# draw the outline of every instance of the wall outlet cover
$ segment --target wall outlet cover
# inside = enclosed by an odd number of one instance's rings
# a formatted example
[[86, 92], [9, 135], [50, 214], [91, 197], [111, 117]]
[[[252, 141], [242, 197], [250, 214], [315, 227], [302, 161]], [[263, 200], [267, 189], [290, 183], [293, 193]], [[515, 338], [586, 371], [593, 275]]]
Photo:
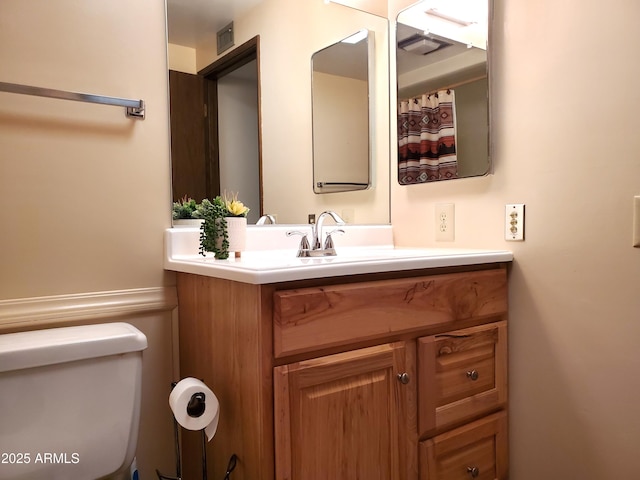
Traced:
[[435, 217], [434, 221], [435, 233], [435, 241], [454, 241], [455, 237], [455, 205], [451, 202], [446, 204], [435, 204]]

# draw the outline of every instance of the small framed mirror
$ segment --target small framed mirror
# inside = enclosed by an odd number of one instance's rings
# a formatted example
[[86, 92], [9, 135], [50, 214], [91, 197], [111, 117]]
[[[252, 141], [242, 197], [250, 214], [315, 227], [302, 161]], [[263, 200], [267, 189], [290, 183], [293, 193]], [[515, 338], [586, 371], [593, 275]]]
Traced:
[[316, 194], [332, 193], [367, 189], [370, 185], [370, 167], [371, 161], [369, 103], [370, 96], [371, 60], [373, 56], [373, 35], [369, 30], [363, 29], [336, 43], [312, 54], [312, 117], [313, 139], [313, 189]]
[[398, 180], [401, 186], [484, 175], [490, 172], [489, 88], [488, 67], [489, 27], [489, 0], [423, 0], [403, 11], [397, 16], [396, 35], [398, 106]]

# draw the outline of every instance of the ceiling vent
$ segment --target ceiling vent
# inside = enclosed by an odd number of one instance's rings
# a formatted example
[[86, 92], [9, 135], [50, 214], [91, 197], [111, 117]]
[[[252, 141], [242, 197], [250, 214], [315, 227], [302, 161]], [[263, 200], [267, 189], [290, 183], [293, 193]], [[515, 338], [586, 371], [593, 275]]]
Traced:
[[398, 47], [407, 52], [417, 55], [426, 55], [435, 51], [446, 47], [452, 45], [452, 44], [435, 38], [420, 34], [415, 34], [407, 38], [398, 42]]
[[234, 38], [233, 21], [226, 26], [222, 29], [217, 32], [217, 54], [220, 55], [220, 54], [234, 45]]

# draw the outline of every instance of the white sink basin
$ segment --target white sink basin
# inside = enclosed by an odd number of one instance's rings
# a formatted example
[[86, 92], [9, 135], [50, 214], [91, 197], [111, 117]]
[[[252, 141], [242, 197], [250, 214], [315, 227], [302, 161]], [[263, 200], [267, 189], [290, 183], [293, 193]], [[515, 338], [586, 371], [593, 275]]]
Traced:
[[[197, 229], [191, 232], [194, 238], [189, 237], [186, 229], [168, 229], [165, 239], [165, 269], [257, 284], [336, 276], [407, 270], [512, 261], [513, 255], [510, 251], [496, 250], [394, 248], [390, 241], [392, 234], [390, 226], [371, 226], [372, 230], [367, 233], [365, 225], [350, 229], [346, 227], [347, 233], [335, 240], [337, 256], [296, 258], [298, 238], [285, 237], [284, 231], [296, 229], [286, 225], [281, 231], [272, 230], [267, 233], [282, 237], [282, 243], [288, 242], [287, 248], [243, 251], [241, 257], [218, 261], [211, 256], [204, 257], [197, 253], [198, 244]], [[359, 246], [349, 245], [348, 239], [361, 242]]]

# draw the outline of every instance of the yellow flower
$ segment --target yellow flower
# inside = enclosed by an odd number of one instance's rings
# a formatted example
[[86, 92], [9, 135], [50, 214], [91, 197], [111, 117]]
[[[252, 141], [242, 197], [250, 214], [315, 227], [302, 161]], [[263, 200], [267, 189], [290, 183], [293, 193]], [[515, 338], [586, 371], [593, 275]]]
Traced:
[[238, 201], [237, 196], [237, 192], [230, 195], [225, 191], [222, 199], [224, 203], [225, 207], [227, 211], [230, 216], [242, 217], [246, 216], [249, 210], [242, 202]]
[[239, 201], [234, 199], [226, 202], [226, 207], [230, 214], [234, 216], [244, 216], [249, 210], [243, 203]]

